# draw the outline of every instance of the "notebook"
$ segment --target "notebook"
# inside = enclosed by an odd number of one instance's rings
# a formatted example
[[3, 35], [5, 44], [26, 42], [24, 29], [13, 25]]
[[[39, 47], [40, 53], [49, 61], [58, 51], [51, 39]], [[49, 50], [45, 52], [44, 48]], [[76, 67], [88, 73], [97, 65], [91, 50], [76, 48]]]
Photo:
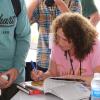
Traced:
[[[46, 79], [45, 79], [43, 83], [43, 81], [41, 82], [34, 82], [30, 81], [28, 82], [24, 82], [20, 84], [17, 85], [18, 88], [23, 91], [30, 95], [34, 95], [41, 94], [45, 95], [48, 94], [52, 94], [62, 99], [63, 100], [89, 100], [90, 92], [89, 88], [83, 84], [83, 81], [79, 79], [65, 79], [60, 77], [60, 78], [58, 77], [54, 78], [56, 77], [51, 77]], [[32, 92], [32, 90], [35, 91], [33, 90], [37, 90], [36, 93]]]
[[85, 86], [81, 83], [83, 83], [81, 80], [77, 79], [76, 80], [74, 79], [75, 80], [69, 79], [64, 79], [66, 80], [62, 79], [60, 81], [58, 77], [58, 79], [56, 78], [47, 78], [44, 82], [44, 93], [50, 93], [57, 96], [62, 99], [65, 100], [89, 100], [90, 92], [89, 88]]

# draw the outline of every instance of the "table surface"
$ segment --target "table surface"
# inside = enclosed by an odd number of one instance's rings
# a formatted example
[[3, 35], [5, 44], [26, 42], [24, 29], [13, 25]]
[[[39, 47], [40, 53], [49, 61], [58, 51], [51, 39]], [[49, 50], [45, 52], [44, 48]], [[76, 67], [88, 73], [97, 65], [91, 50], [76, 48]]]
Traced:
[[44, 95], [46, 94], [36, 95], [29, 95], [21, 91], [20, 91], [10, 100], [63, 100], [51, 94], [48, 94]]

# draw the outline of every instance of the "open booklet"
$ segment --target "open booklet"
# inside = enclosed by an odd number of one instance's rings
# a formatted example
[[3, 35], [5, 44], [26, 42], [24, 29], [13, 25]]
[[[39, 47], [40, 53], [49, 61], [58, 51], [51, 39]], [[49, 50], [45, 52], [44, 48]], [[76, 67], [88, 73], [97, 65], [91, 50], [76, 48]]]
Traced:
[[83, 85], [83, 81], [79, 79], [70, 79], [56, 78], [47, 78], [44, 82], [44, 93], [50, 93], [55, 95], [59, 97], [64, 100], [84, 100], [82, 99], [86, 100], [89, 100], [90, 92], [89, 88], [88, 87]]
[[84, 100], [82, 99], [86, 100], [84, 99], [90, 100], [86, 98], [89, 98], [90, 94], [90, 90], [85, 86], [81, 83], [83, 83], [81, 80], [77, 79], [64, 79], [56, 77], [57, 78], [53, 77], [51, 77], [46, 79], [45, 78], [44, 82], [37, 83], [35, 82], [23, 82], [27, 85], [25, 86], [31, 86], [30, 90], [32, 87], [34, 91], [34, 89], [36, 89], [41, 91], [43, 91], [39, 93], [45, 93], [43, 94], [49, 93], [55, 95], [64, 100]]

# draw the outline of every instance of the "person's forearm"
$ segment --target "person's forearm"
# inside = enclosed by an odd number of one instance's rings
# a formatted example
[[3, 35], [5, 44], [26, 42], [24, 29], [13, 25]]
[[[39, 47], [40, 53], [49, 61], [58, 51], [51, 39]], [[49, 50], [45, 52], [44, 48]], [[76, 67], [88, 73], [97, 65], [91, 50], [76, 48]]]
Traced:
[[54, 0], [55, 2], [55, 3], [62, 13], [65, 12], [69, 12], [70, 11], [66, 3], [62, 0]]
[[32, 15], [34, 11], [42, 0], [31, 0], [30, 4], [27, 6], [27, 8], [29, 20], [31, 20], [32, 16]]
[[96, 26], [100, 19], [100, 14], [97, 12], [93, 13], [90, 17], [90, 22], [95, 26]]
[[48, 71], [44, 73], [42, 77], [43, 80], [49, 77], [51, 77], [51, 75], [49, 71]]

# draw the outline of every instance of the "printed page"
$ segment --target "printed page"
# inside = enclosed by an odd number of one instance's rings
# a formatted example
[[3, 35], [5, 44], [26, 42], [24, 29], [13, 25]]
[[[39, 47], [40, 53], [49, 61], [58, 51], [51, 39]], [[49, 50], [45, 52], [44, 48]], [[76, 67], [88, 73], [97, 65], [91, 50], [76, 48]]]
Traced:
[[43, 85], [44, 87], [44, 92], [46, 93], [51, 91], [55, 88], [65, 85], [65, 82], [63, 82], [59, 80], [59, 83], [58, 80], [54, 80], [49, 78], [46, 79], [45, 80]]
[[78, 100], [82, 99], [89, 98], [90, 94], [90, 91], [85, 87], [81, 84], [77, 82], [72, 82], [74, 83], [70, 82], [66, 82], [66, 85], [61, 86], [57, 88], [54, 88], [55, 93], [56, 91], [56, 95], [57, 95], [64, 100], [66, 100], [67, 97], [67, 100]]
[[50, 93], [55, 95], [63, 99], [64, 100], [77, 100], [85, 98], [83, 99], [87, 98], [86, 99], [90, 96], [90, 91], [87, 87], [83, 86], [80, 82], [72, 81], [57, 80], [51, 79], [49, 78], [45, 80], [44, 83], [44, 92], [46, 93]]

